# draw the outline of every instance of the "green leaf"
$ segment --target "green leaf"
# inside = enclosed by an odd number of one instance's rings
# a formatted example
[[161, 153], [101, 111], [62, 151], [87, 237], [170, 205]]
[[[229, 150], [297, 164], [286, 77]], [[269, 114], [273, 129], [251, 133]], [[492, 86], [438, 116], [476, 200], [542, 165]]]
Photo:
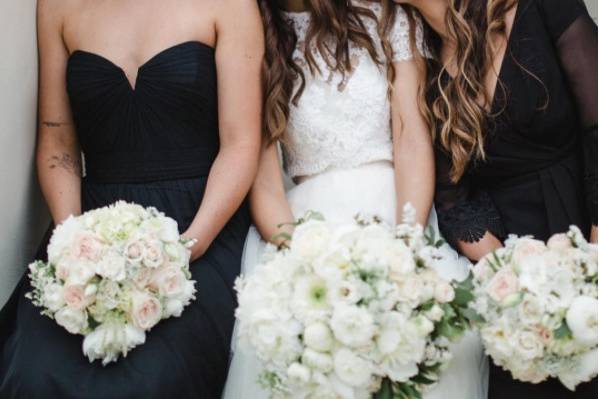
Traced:
[[373, 399], [393, 399], [393, 394], [391, 386], [391, 383], [389, 379], [384, 379], [382, 383], [381, 389], [373, 396]]
[[562, 325], [555, 330], [554, 331], [554, 337], [557, 339], [568, 339], [572, 337], [572, 332], [567, 324], [565, 320], [560, 324]]
[[484, 323], [485, 319], [480, 315], [473, 309], [469, 308], [465, 308], [467, 309], [462, 309], [461, 312], [462, 316], [472, 323], [479, 324]]
[[455, 292], [455, 298], [453, 302], [455, 305], [460, 306], [467, 306], [475, 298], [472, 292], [469, 290], [458, 287], [454, 290]]

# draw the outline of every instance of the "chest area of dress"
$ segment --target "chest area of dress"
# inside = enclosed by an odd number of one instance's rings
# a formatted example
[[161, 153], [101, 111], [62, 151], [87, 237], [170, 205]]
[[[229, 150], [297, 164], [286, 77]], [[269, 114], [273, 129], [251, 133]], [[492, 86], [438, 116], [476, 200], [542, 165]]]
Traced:
[[292, 141], [300, 141], [345, 140], [348, 136], [360, 140], [389, 137], [390, 113], [390, 105], [388, 93], [389, 86], [385, 67], [376, 63], [369, 56], [365, 55], [355, 59], [353, 70], [344, 77], [337, 73], [330, 74], [326, 69], [320, 74], [310, 75], [309, 70], [305, 72], [306, 82], [305, 87], [297, 104], [291, 104], [288, 125], [288, 132]]

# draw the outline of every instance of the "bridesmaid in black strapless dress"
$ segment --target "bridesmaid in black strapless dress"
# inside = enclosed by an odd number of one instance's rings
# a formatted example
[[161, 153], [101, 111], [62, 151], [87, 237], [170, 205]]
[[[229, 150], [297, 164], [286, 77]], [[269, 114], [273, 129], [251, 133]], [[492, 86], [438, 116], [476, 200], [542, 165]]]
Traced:
[[[133, 88], [123, 69], [98, 54], [75, 50], [68, 59], [66, 74], [67, 89], [78, 139], [85, 157], [86, 175], [81, 182], [81, 210], [85, 211], [123, 200], [157, 208], [176, 220], [182, 233], [188, 230], [208, 190], [215, 188], [207, 183], [220, 149], [217, 68], [214, 48], [198, 41], [189, 41], [171, 47], [159, 53], [141, 66]], [[182, 317], [162, 321], [147, 336], [147, 342], [116, 363], [103, 367], [100, 362], [89, 363], [82, 353], [82, 337], [71, 335], [46, 316], [23, 295], [31, 288], [25, 275], [0, 314], [0, 398], [57, 399], [80, 398], [219, 398], [227, 375], [230, 343], [236, 304], [233, 283], [239, 272], [244, 243], [250, 222], [247, 206], [243, 203], [204, 252], [191, 266], [192, 278], [197, 281], [197, 298], [183, 313]], [[256, 144], [246, 149], [256, 153], [244, 158], [257, 161], [259, 149], [259, 114], [242, 134], [256, 138]], [[248, 61], [246, 77], [255, 78], [255, 93], [244, 93], [250, 98], [259, 98], [259, 50], [254, 61]], [[253, 162], [242, 166], [249, 170], [256, 169]], [[45, 257], [44, 244], [38, 256]], [[223, 195], [222, 201], [235, 201]], [[251, 177], [244, 183], [249, 189]]]

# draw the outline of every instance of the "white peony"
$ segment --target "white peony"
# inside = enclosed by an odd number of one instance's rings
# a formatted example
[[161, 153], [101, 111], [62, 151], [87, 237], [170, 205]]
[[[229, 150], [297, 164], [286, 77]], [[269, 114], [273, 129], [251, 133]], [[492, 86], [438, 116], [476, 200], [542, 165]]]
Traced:
[[58, 263], [65, 252], [70, 246], [78, 232], [81, 231], [81, 225], [78, 219], [70, 215], [67, 219], [57, 226], [54, 230], [47, 249], [49, 262], [54, 264]]
[[54, 316], [57, 323], [64, 328], [71, 334], [81, 334], [88, 326], [87, 315], [85, 311], [71, 308], [65, 307], [56, 312]]
[[159, 221], [161, 224], [161, 228], [159, 234], [159, 239], [167, 243], [174, 243], [180, 241], [180, 236], [177, 223], [174, 219], [166, 217], [160, 217]]
[[566, 321], [573, 335], [574, 339], [583, 345], [597, 345], [598, 317], [597, 318], [598, 303], [597, 299], [584, 296], [580, 296], [574, 299], [566, 315]]
[[373, 366], [367, 361], [356, 355], [355, 353], [348, 349], [339, 349], [334, 355], [334, 370], [337, 377], [344, 383], [353, 387], [363, 387], [369, 384], [373, 371]]
[[376, 328], [372, 314], [367, 310], [356, 306], [340, 305], [335, 308], [331, 321], [331, 328], [336, 338], [343, 344], [353, 348], [359, 348], [370, 345], [376, 332]]
[[83, 349], [84, 355], [88, 357], [89, 361], [92, 362], [97, 359], [101, 359], [104, 365], [117, 360], [120, 354], [127, 355], [128, 351], [137, 346], [145, 343], [145, 334], [143, 330], [131, 325], [109, 322], [99, 326], [92, 332], [86, 336], [83, 342]]

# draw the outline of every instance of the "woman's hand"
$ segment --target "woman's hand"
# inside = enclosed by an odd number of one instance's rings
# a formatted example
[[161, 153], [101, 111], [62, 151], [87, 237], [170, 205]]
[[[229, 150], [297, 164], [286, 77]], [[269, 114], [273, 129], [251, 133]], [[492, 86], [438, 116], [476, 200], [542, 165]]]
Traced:
[[195, 241], [194, 245], [190, 248], [191, 252], [191, 257], [190, 261], [192, 262], [200, 258], [204, 255], [208, 248], [205, 244], [205, 242], [200, 241], [189, 229], [181, 235], [184, 239], [194, 240]]

